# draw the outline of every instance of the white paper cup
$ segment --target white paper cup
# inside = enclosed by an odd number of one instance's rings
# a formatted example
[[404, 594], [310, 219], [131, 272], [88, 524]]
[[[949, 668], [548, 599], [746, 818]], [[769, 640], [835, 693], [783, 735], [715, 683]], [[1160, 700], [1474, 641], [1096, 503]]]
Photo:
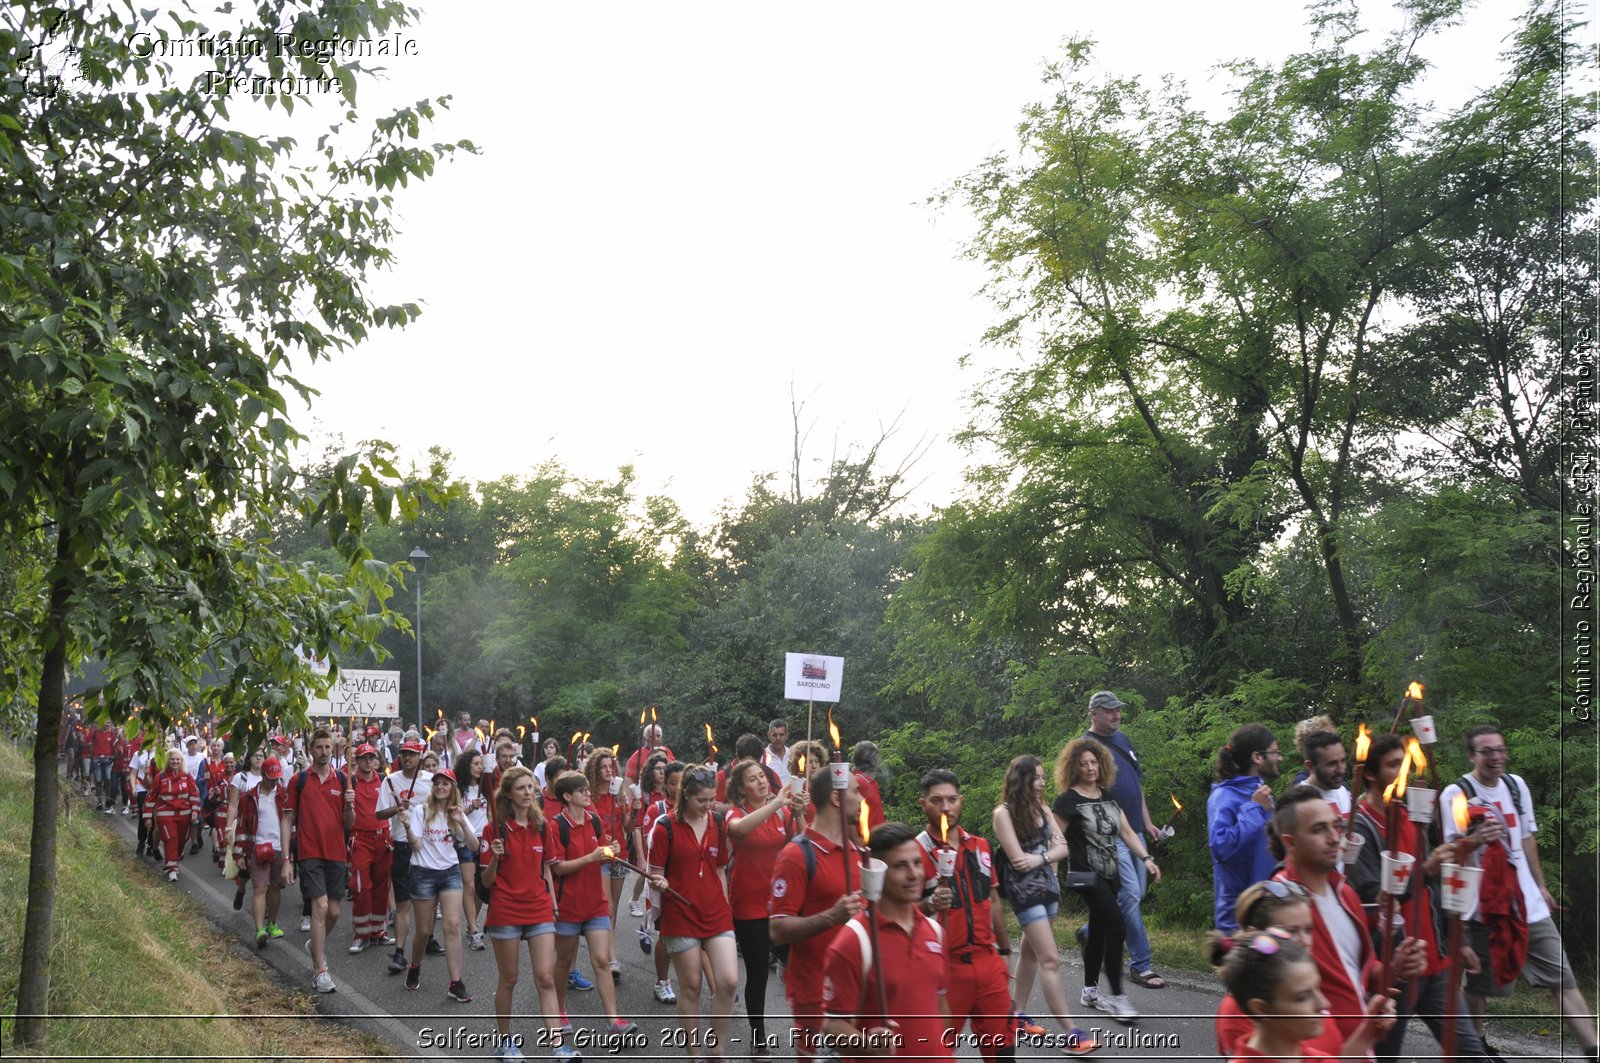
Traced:
[[621, 776], [613, 776], [609, 783], [609, 793], [614, 796], [620, 794], [624, 781]]
[[1405, 893], [1411, 878], [1415, 871], [1415, 857], [1408, 853], [1393, 853], [1385, 849], [1381, 855], [1382, 870], [1381, 887], [1383, 891], [1397, 896]]
[[955, 849], [945, 847], [934, 850], [937, 875], [942, 878], [947, 878], [954, 875], [957, 855]]
[[867, 859], [861, 866], [861, 890], [866, 898], [873, 901], [880, 900], [882, 895], [887, 866], [883, 861], [875, 859]]
[[1437, 744], [1437, 733], [1432, 715], [1413, 717], [1410, 723], [1414, 734], [1420, 743], [1427, 745]]
[[1447, 911], [1467, 916], [1476, 908], [1481, 884], [1482, 870], [1476, 867], [1446, 863], [1443, 868], [1442, 885], [1442, 906]]
[[1422, 787], [1409, 787], [1406, 792], [1407, 813], [1413, 822], [1420, 825], [1427, 825], [1432, 823], [1437, 805], [1438, 791], [1430, 788]]
[[840, 761], [830, 763], [832, 788], [837, 791], [844, 791], [848, 789], [851, 772], [851, 764]]
[[1351, 864], [1355, 862], [1359, 854], [1360, 849], [1365, 840], [1363, 835], [1352, 833], [1341, 838], [1338, 856], [1338, 862], [1342, 864]]

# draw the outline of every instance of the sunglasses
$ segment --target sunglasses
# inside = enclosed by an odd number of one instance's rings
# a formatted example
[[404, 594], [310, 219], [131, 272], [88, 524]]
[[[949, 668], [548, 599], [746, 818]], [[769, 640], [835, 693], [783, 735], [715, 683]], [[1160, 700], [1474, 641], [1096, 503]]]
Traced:
[[1284, 900], [1292, 898], [1305, 899], [1310, 897], [1308, 890], [1301, 884], [1297, 882], [1277, 880], [1265, 880], [1260, 885], [1264, 892], [1277, 899]]
[[697, 770], [689, 772], [684, 775], [684, 781], [701, 785], [714, 784], [715, 780], [715, 774], [706, 770]]

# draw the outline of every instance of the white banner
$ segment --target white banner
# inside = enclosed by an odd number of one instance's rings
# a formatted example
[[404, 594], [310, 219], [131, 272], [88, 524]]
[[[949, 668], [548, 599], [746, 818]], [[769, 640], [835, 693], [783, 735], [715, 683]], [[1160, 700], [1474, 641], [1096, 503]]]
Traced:
[[399, 714], [398, 704], [400, 672], [381, 670], [341, 670], [326, 699], [311, 699], [307, 714], [312, 717], [367, 718], [397, 718]]
[[791, 700], [839, 703], [845, 661], [843, 657], [798, 653], [786, 653], [785, 684], [785, 697]]

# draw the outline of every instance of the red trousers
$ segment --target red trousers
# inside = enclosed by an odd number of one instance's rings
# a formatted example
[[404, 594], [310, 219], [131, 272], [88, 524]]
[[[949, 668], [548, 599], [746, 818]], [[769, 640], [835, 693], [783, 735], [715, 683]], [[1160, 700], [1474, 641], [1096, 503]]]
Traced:
[[793, 1048], [797, 1060], [809, 1060], [816, 1057], [818, 1045], [816, 1038], [821, 1034], [824, 1019], [822, 1002], [791, 1002], [792, 1021], [796, 1032]]
[[154, 816], [154, 826], [160, 840], [163, 857], [163, 869], [170, 872], [176, 871], [183, 854], [191, 824], [190, 815], [171, 812], [157, 811]]
[[[1003, 958], [991, 949], [980, 949], [946, 957], [947, 1001], [958, 1035], [968, 1019], [971, 1025], [971, 1039], [975, 1039], [983, 1060], [995, 1060], [1001, 1048], [1015, 1045], [1015, 1027], [1011, 1020], [1011, 1000], [1008, 969]], [[963, 962], [963, 956], [970, 957], [971, 963]]]
[[[378, 938], [383, 931], [388, 905], [392, 857], [388, 831], [356, 831], [352, 840], [350, 874], [353, 916], [353, 932], [356, 937]], [[475, 888], [475, 884], [464, 884], [465, 888]]]

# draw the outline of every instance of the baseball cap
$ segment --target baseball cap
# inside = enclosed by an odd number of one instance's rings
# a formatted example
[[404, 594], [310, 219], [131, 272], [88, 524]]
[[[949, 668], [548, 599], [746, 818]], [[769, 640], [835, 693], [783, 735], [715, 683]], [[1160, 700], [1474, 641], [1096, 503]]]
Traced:
[[454, 783], [456, 782], [456, 778], [453, 772], [449, 769], [441, 769], [433, 774], [433, 778], [436, 780], [442, 777], [447, 779]]
[[284, 773], [282, 763], [277, 757], [268, 757], [263, 761], [262, 770], [263, 778], [281, 779]]
[[381, 729], [376, 724], [367, 726], [365, 733], [369, 736], [375, 736], [381, 734]]
[[377, 751], [370, 743], [363, 743], [355, 750], [355, 756], [358, 758], [366, 756], [377, 756]]
[[426, 745], [419, 740], [412, 739], [403, 743], [401, 747], [401, 752], [423, 753], [426, 749]]
[[277, 745], [288, 746], [292, 743], [287, 736], [280, 734], [276, 734], [269, 737], [269, 742]]
[[1092, 695], [1089, 702], [1089, 711], [1107, 711], [1125, 707], [1125, 703], [1109, 690], [1102, 690]]

